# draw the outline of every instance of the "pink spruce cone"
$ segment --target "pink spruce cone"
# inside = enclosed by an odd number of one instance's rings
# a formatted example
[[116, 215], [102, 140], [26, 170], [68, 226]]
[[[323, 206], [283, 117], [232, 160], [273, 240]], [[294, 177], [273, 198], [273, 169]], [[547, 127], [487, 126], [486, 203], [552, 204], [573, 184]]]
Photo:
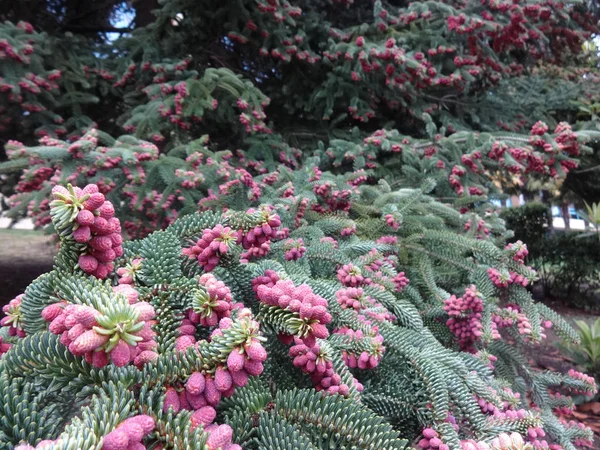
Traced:
[[103, 439], [102, 450], [127, 450], [129, 443], [129, 438], [127, 434], [123, 431], [115, 430], [106, 435]]
[[174, 387], [168, 387], [165, 394], [165, 398], [163, 408], [163, 412], [168, 412], [171, 407], [175, 413], [179, 412], [181, 408], [178, 394]]
[[231, 373], [233, 384], [237, 387], [243, 387], [247, 384], [249, 377], [249, 373], [245, 370], [244, 369]]
[[156, 313], [153, 306], [147, 302], [134, 303], [133, 308], [137, 310], [140, 314], [139, 321], [145, 321], [153, 319], [155, 317]]
[[135, 357], [134, 361], [134, 365], [139, 369], [145, 365], [145, 364], [153, 362], [157, 360], [158, 358], [158, 353], [148, 350], [144, 350], [146, 351], [142, 351]]
[[134, 304], [138, 302], [139, 293], [131, 285], [127, 284], [120, 284], [116, 286], [111, 287], [115, 293], [121, 294], [125, 296], [130, 304]]
[[94, 215], [91, 211], [87, 210], [83, 210], [78, 213], [76, 220], [79, 225], [84, 226], [89, 226], [93, 224], [94, 222], [95, 217]]
[[185, 351], [186, 349], [195, 345], [196, 341], [194, 337], [189, 335], [185, 335], [178, 337], [176, 340], [176, 344], [175, 346], [177, 351]]
[[253, 340], [245, 349], [247, 354], [250, 359], [259, 361], [263, 362], [267, 359], [267, 355], [266, 351], [262, 345], [257, 340]]
[[228, 425], [224, 424], [220, 425], [210, 433], [207, 441], [207, 445], [210, 450], [216, 450], [220, 448], [226, 448], [227, 445], [231, 444], [231, 440], [233, 435], [233, 429]]
[[73, 316], [77, 322], [83, 326], [87, 329], [91, 329], [93, 326], [97, 326], [96, 317], [99, 314], [97, 310], [89, 306], [79, 305], [74, 311]]
[[222, 392], [226, 391], [231, 388], [233, 383], [231, 375], [228, 370], [221, 367], [218, 367], [215, 372], [215, 386], [218, 391]]
[[196, 410], [208, 405], [208, 403], [205, 398], [204, 394], [193, 395], [186, 391], [186, 399], [189, 403], [192, 409]]
[[205, 426], [211, 424], [214, 420], [216, 416], [216, 410], [211, 406], [204, 406], [199, 409], [192, 414], [190, 418], [192, 425], [191, 429], [195, 429], [199, 425]]
[[108, 356], [106, 352], [102, 351], [95, 351], [92, 355], [92, 362], [91, 364], [95, 367], [100, 368], [105, 367], [108, 363]]
[[65, 303], [61, 302], [57, 302], [59, 303], [54, 303], [45, 307], [42, 311], [41, 315], [44, 320], [51, 322], [62, 313]]
[[98, 260], [94, 256], [88, 255], [81, 255], [78, 260], [78, 264], [83, 271], [89, 274], [97, 270], [98, 266]]
[[84, 206], [87, 210], [94, 211], [99, 208], [104, 204], [105, 200], [105, 199], [104, 195], [98, 192], [94, 193], [92, 193], [88, 199], [84, 202]]
[[198, 395], [204, 392], [206, 384], [205, 376], [200, 372], [193, 372], [188, 379], [186, 383], [186, 389], [190, 394], [194, 395]]
[[204, 395], [208, 404], [214, 406], [218, 404], [221, 400], [221, 393], [216, 387], [214, 379], [210, 377], [207, 377], [205, 386]]
[[242, 352], [241, 354], [238, 349], [234, 349], [229, 355], [227, 361], [227, 366], [231, 372], [236, 372], [242, 370], [244, 366], [245, 361], [245, 357]]
[[69, 349], [74, 355], [79, 356], [83, 355], [88, 352], [96, 350], [107, 342], [109, 338], [109, 336], [99, 334], [92, 330], [87, 330], [73, 341], [69, 346]]
[[91, 237], [91, 231], [89, 227], [90, 226], [79, 226], [73, 233], [73, 237], [77, 243], [85, 243], [89, 241]]
[[116, 346], [111, 350], [110, 355], [112, 362], [118, 367], [122, 367], [128, 364], [131, 360], [131, 354], [128, 344], [122, 340], [119, 340]]

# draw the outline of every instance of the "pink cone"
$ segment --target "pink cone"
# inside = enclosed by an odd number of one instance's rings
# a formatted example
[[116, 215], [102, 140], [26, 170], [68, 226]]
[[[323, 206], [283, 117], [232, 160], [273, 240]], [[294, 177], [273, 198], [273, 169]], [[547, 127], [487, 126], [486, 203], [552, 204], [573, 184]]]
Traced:
[[205, 377], [202, 373], [198, 372], [193, 372], [188, 379], [186, 383], [186, 389], [189, 393], [193, 395], [197, 395], [203, 393], [205, 389], [206, 383]]
[[244, 354], [240, 353], [236, 347], [229, 355], [227, 359], [227, 366], [231, 372], [239, 371], [243, 369], [245, 361], [245, 357]]
[[119, 430], [115, 430], [108, 434], [103, 438], [102, 450], [127, 450], [129, 442], [129, 438], [125, 432]]
[[193, 429], [200, 425], [205, 426], [211, 424], [214, 420], [216, 416], [216, 412], [214, 408], [210, 406], [204, 406], [196, 411], [191, 415], [190, 419], [192, 423], [192, 429]]
[[119, 340], [117, 344], [110, 353], [111, 361], [118, 367], [122, 367], [126, 365], [130, 362], [130, 353], [129, 346], [123, 340]]
[[214, 450], [222, 448], [231, 443], [233, 432], [232, 428], [228, 425], [224, 424], [219, 426], [216, 430], [212, 431], [208, 438], [207, 443], [209, 449]]
[[88, 330], [81, 335], [74, 341], [73, 341], [69, 347], [69, 349], [73, 354], [78, 355], [82, 355], [90, 351], [95, 350], [106, 343], [110, 337], [101, 335], [92, 330]]

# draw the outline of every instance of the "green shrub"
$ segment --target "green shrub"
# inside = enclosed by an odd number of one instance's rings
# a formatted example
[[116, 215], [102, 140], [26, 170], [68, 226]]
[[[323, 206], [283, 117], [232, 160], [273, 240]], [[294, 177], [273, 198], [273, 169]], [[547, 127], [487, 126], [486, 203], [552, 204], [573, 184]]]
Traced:
[[536, 258], [540, 256], [544, 253], [545, 241], [551, 216], [548, 206], [539, 202], [533, 202], [524, 205], [503, 210], [501, 216], [506, 222], [506, 228], [514, 230], [514, 241], [519, 240], [527, 243], [529, 252], [531, 258]]
[[577, 345], [559, 345], [560, 348], [567, 353], [576, 364], [584, 368], [586, 372], [598, 379], [600, 376], [600, 317], [594, 322], [589, 324], [582, 320], [575, 321], [578, 328], [578, 332], [580, 336], [580, 343]]
[[555, 232], [544, 239], [540, 254], [532, 262], [538, 271], [539, 276], [546, 293], [555, 297], [567, 298], [573, 306], [588, 308], [598, 308], [597, 292], [600, 285], [600, 243], [596, 237], [590, 235], [586, 236], [576, 232]]

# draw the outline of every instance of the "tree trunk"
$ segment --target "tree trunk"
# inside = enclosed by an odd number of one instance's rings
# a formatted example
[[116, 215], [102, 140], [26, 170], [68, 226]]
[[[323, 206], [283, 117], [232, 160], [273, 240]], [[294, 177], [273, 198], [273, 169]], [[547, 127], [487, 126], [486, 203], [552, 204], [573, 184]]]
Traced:
[[161, 8], [157, 0], [134, 0], [133, 5], [135, 9], [136, 13], [135, 22], [135, 27], [138, 28], [146, 26], [154, 21], [155, 17], [152, 11]]

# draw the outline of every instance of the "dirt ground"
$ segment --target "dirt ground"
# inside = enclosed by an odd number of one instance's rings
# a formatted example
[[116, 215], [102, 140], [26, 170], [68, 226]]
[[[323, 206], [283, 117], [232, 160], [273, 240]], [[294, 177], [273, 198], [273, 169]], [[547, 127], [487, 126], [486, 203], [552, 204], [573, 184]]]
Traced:
[[51, 243], [49, 237], [35, 231], [9, 230], [2, 229], [0, 233], [0, 306], [4, 305], [16, 296], [22, 293], [31, 282], [40, 275], [51, 270], [54, 257], [57, 251], [55, 245]]

